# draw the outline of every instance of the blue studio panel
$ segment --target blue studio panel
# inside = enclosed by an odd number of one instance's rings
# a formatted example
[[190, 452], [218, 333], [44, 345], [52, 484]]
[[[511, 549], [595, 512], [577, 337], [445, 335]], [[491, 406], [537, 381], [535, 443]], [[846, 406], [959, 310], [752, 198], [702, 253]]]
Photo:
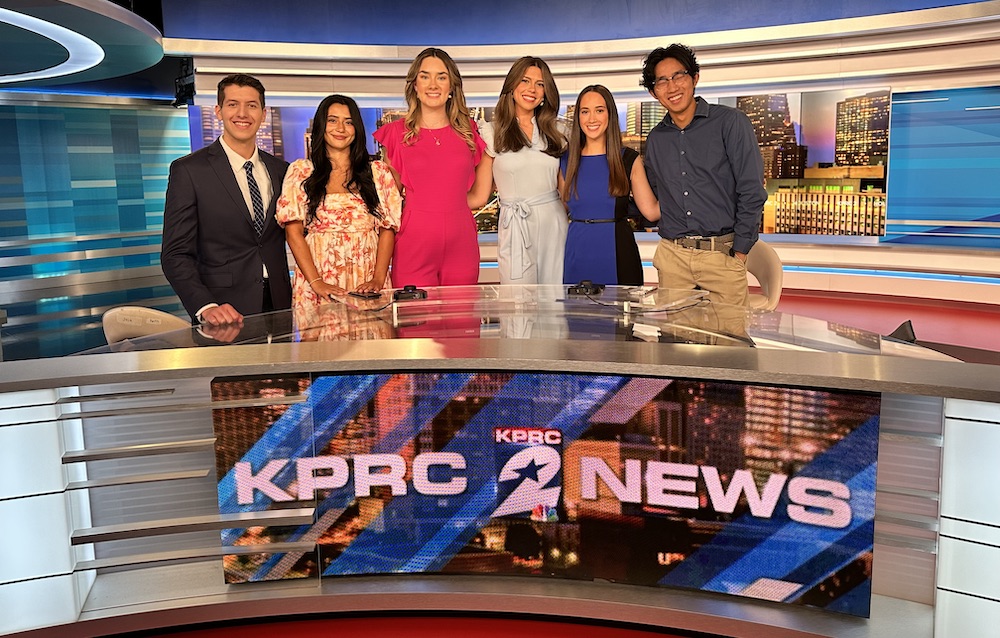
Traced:
[[882, 241], [894, 243], [940, 245], [956, 248], [1000, 249], [1000, 214], [997, 210], [1000, 192], [1000, 87], [975, 88], [893, 94], [887, 185], [887, 233]]
[[[138, 302], [153, 303], [170, 312], [180, 308], [168, 285], [128, 288], [118, 283], [123, 271], [133, 269], [144, 274], [158, 269], [164, 198], [170, 161], [191, 151], [186, 112], [164, 107], [79, 107], [0, 105], [0, 289], [9, 320], [3, 331], [4, 359], [60, 355], [103, 344], [103, 335], [93, 317], [111, 306]], [[46, 279], [53, 285], [26, 286], [22, 282]], [[67, 290], [85, 290], [69, 295]]]

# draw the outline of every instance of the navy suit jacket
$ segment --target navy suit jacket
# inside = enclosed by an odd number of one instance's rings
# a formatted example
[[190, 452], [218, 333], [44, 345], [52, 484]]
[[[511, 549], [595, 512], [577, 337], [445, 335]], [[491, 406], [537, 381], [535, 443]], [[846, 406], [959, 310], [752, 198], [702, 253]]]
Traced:
[[291, 307], [291, 286], [285, 247], [285, 231], [275, 222], [275, 209], [288, 163], [262, 151], [258, 153], [270, 176], [273, 196], [267, 206], [264, 232], [258, 237], [227, 156], [220, 142], [216, 140], [212, 145], [176, 160], [171, 164], [165, 202], [161, 256], [162, 270], [193, 320], [197, 311], [209, 303], [230, 304], [241, 314], [250, 315], [262, 312], [263, 265], [267, 266], [272, 302], [275, 309], [286, 309]]

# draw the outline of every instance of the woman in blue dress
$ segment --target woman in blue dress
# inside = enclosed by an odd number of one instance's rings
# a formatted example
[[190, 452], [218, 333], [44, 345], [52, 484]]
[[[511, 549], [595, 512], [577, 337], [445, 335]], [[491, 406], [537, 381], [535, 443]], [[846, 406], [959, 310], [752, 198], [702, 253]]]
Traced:
[[622, 147], [617, 108], [608, 89], [600, 85], [592, 85], [583, 89], [577, 99], [567, 153], [561, 160], [560, 167], [564, 177], [562, 197], [569, 209], [570, 221], [566, 243], [563, 282], [573, 284], [586, 280], [605, 285], [643, 285], [642, 267], [632, 228], [627, 221], [630, 195], [643, 217], [652, 222], [659, 219], [659, 205], [646, 177], [641, 158], [634, 150]]

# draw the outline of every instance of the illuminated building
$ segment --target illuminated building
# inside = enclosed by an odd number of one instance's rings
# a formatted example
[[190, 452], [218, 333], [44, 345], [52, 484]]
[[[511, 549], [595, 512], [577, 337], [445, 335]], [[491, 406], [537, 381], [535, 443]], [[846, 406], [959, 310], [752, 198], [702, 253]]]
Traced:
[[626, 120], [626, 127], [625, 132], [630, 135], [645, 136], [658, 124], [662, 121], [666, 114], [666, 110], [662, 105], [655, 101], [646, 101], [642, 102], [631, 102], [627, 105]]
[[[576, 521], [582, 518], [604, 518], [622, 515], [623, 504], [602, 481], [597, 481], [597, 500], [583, 500], [579, 472], [566, 472], [563, 476], [563, 502], [569, 521]], [[623, 451], [619, 441], [582, 439], [574, 441], [566, 447], [563, 456], [563, 467], [579, 468], [583, 457], [600, 459], [620, 477], [624, 477]]]
[[470, 107], [470, 118], [479, 125], [485, 122], [492, 121], [495, 107]]
[[[380, 128], [397, 120], [406, 118], [407, 109], [382, 109], [381, 115], [376, 122], [376, 129]], [[376, 144], [379, 150], [379, 154], [381, 154], [384, 147], [380, 144]]]
[[201, 127], [202, 134], [201, 139], [203, 146], [207, 146], [213, 143], [222, 133], [222, 126], [220, 121], [216, 118], [213, 107], [191, 107], [198, 110], [200, 115]]
[[766, 179], [779, 178], [801, 178], [806, 165], [808, 148], [797, 143], [794, 124], [792, 123], [786, 94], [767, 94], [737, 97], [737, 108], [747, 114], [754, 129], [764, 163], [764, 174]]
[[257, 143], [258, 147], [266, 151], [279, 158], [284, 159], [283, 146], [283, 139], [280, 109], [267, 107], [265, 119], [257, 133]]
[[788, 180], [772, 179], [767, 182], [769, 198], [765, 207], [763, 232], [868, 236], [883, 235], [885, 227], [885, 166], [864, 166], [842, 167], [806, 168], [804, 179]]
[[665, 108], [656, 101], [646, 101], [642, 102], [630, 102], [627, 106], [625, 128], [622, 139], [623, 145], [644, 154], [645, 148], [645, 140], [651, 130], [662, 121], [666, 114]]
[[[265, 110], [265, 117], [256, 135], [256, 143], [259, 148], [279, 158], [284, 159], [283, 148], [283, 138], [280, 109], [268, 107]], [[215, 115], [213, 107], [199, 107], [200, 115], [203, 145], [207, 146], [213, 143], [224, 131], [222, 123]]]
[[772, 473], [791, 474], [798, 472], [819, 454], [838, 442], [858, 425], [859, 416], [878, 412], [878, 398], [865, 396], [851, 397], [850, 403], [843, 397], [835, 397], [824, 391], [745, 386], [747, 407], [744, 437], [744, 466], [754, 473], [758, 484], [762, 484]]
[[686, 444], [690, 454], [687, 463], [698, 465], [709, 465], [717, 467], [722, 474], [729, 475], [735, 470], [743, 466], [743, 437], [746, 415], [746, 403], [743, 386], [711, 382], [679, 381], [674, 383], [674, 400], [682, 405], [681, 414], [683, 419]]
[[850, 98], [837, 103], [835, 159], [837, 166], [862, 166], [886, 163], [888, 151], [888, 132], [890, 96], [888, 91], [877, 91], [858, 97]]
[[876, 349], [880, 347], [882, 337], [877, 334], [850, 326], [834, 322], [828, 322], [828, 327], [835, 335], [849, 339], [867, 348]]

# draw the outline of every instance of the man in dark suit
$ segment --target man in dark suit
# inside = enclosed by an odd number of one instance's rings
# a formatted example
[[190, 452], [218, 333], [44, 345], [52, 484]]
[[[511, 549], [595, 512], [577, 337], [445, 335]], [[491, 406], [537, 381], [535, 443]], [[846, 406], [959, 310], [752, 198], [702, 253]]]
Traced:
[[283, 230], [275, 221], [276, 203], [288, 163], [256, 148], [256, 134], [264, 118], [264, 86], [250, 75], [234, 74], [220, 80], [215, 114], [223, 123], [224, 132], [221, 137], [208, 147], [176, 160], [171, 164], [165, 202], [161, 263], [164, 274], [194, 321], [207, 326], [241, 325], [245, 315], [291, 308], [291, 288]]

